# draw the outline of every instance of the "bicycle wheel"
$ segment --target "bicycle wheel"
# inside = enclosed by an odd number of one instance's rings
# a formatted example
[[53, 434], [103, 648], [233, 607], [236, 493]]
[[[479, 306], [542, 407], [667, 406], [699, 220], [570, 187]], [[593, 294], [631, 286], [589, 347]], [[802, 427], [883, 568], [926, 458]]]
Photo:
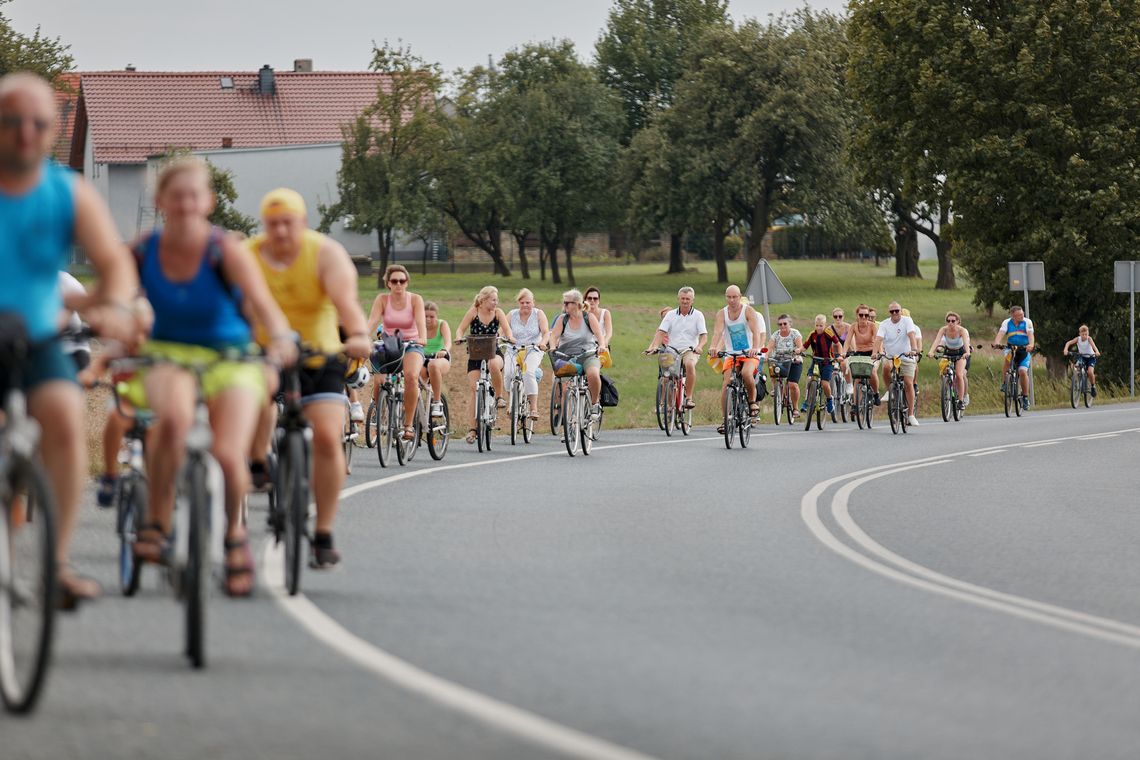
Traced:
[[387, 388], [382, 388], [379, 394], [375, 405], [376, 445], [378, 460], [382, 467], [387, 467], [392, 461], [393, 434], [392, 423], [392, 410], [391, 391]]
[[516, 441], [518, 436], [520, 423], [520, 389], [519, 384], [512, 382], [509, 392], [509, 399], [508, 403], [510, 422], [510, 441], [512, 446], [516, 445]]
[[1076, 366], [1073, 367], [1070, 382], [1070, 397], [1071, 407], [1075, 410], [1078, 406], [1078, 400], [1081, 394], [1081, 387], [1080, 374], [1081, 370]]
[[666, 425], [665, 423], [664, 406], [665, 386], [667, 382], [667, 378], [659, 375], [655, 393], [655, 410], [657, 422], [660, 429], [665, 431]]
[[117, 508], [117, 525], [120, 542], [119, 557], [119, 574], [121, 594], [130, 598], [137, 592], [141, 578], [141, 564], [135, 560], [134, 547], [138, 531], [145, 519], [146, 493], [146, 482], [140, 474], [131, 471], [124, 476], [120, 487]]
[[951, 413], [952, 417], [955, 422], [959, 421], [964, 414], [964, 410], [961, 405], [961, 400], [957, 394], [956, 385], [956, 378], [951, 378], [949, 383], [951, 394]]
[[[8, 712], [27, 713], [33, 709], [43, 686], [51, 656], [57, 589], [55, 555], [54, 507], [45, 476], [36, 463], [14, 454], [9, 463], [7, 476], [12, 486], [0, 511], [0, 698]], [[24, 494], [22, 506], [17, 494]]]
[[871, 388], [869, 383], [865, 383], [863, 387], [864, 402], [865, 426], [868, 430], [872, 429], [872, 424], [875, 406]]
[[[405, 441], [403, 437], [403, 424], [405, 417], [404, 399], [396, 399], [392, 414], [392, 418], [396, 425], [393, 431], [394, 446], [398, 463], [404, 466], [410, 459], [409, 452], [410, 448], [409, 444], [414, 443], [414, 432], [412, 441]], [[413, 420], [413, 429], [414, 431], [415, 425]]]
[[814, 376], [810, 381], [806, 392], [807, 394], [808, 405], [807, 412], [805, 416], [805, 431], [810, 430], [811, 425], [816, 412], [818, 404], [817, 399], [817, 391], [818, 381]]
[[437, 461], [442, 460], [446, 452], [450, 436], [450, 424], [448, 402], [445, 395], [441, 395], [441, 401], [443, 416], [430, 421], [430, 426], [427, 436], [428, 449], [432, 459]]
[[482, 430], [484, 449], [489, 452], [491, 449], [492, 438], [494, 426], [496, 419], [496, 404], [495, 397], [488, 384], [488, 390], [484, 398], [484, 417]]
[[194, 668], [201, 669], [206, 665], [205, 633], [210, 573], [210, 497], [206, 481], [206, 464], [200, 457], [194, 457], [188, 462], [186, 478], [187, 498], [185, 508], [189, 510], [186, 565], [182, 570], [182, 591], [186, 607], [185, 652]]
[[841, 397], [841, 386], [838, 380], [838, 370], [833, 368], [833, 373], [830, 382], [832, 393], [832, 409], [829, 414], [833, 423], [839, 423], [839, 409]]
[[723, 403], [723, 435], [725, 443], [727, 449], [731, 449], [733, 436], [735, 435], [736, 415], [736, 389], [734, 385], [730, 385], [726, 390]]
[[345, 414], [345, 418], [343, 434], [343, 444], [346, 474], [351, 474], [352, 470], [351, 465], [353, 450], [355, 448], [354, 435], [354, 424], [351, 419], [349, 408], [346, 403]]
[[551, 435], [558, 435], [559, 431], [562, 426], [562, 420], [561, 416], [563, 391], [561, 382], [558, 377], [553, 377], [552, 382], [550, 406], [550, 413]]
[[579, 415], [579, 400], [576, 391], [572, 391], [563, 393], [562, 406], [562, 419], [564, 442], [569, 456], [574, 457], [580, 444]]
[[864, 394], [868, 392], [864, 387], [862, 381], [853, 387], [852, 415], [857, 423], [859, 429], [864, 429], [864, 415], [863, 404]]
[[522, 401], [520, 414], [522, 422], [522, 435], [524, 443], [529, 444], [533, 437], [535, 420], [531, 417], [533, 412], [531, 408], [529, 397], [524, 395]]
[[300, 430], [286, 432], [278, 467], [278, 508], [281, 512], [282, 528], [285, 545], [285, 585], [289, 595], [297, 595], [300, 585], [303, 542], [306, 529], [308, 506], [308, 497], [304, 435]]
[[678, 411], [680, 428], [684, 436], [688, 436], [691, 430], [692, 426], [693, 408], [682, 408]]
[[893, 434], [898, 434], [900, 425], [900, 419], [901, 403], [899, 397], [899, 389], [892, 384], [888, 401], [888, 416], [891, 428]]
[[666, 380], [664, 403], [664, 429], [667, 437], [671, 437], [674, 427], [674, 422], [676, 411], [677, 402], [675, 397], [676, 391], [676, 384], [672, 378]]
[[1087, 375], [1083, 370], [1082, 375], [1081, 391], [1085, 408], [1090, 408], [1092, 404], [1092, 397]]
[[787, 385], [785, 385], [787, 395], [784, 396], [782, 407], [783, 412], [786, 422], [789, 426], [792, 425], [795, 412], [794, 406], [791, 400], [790, 391], [787, 391]]
[[1015, 398], [1016, 378], [1011, 382], [1010, 376], [1007, 373], [1005, 382], [1007, 387], [1003, 393], [1003, 405], [1004, 413], [1007, 418], [1011, 416], [1012, 408]]
[[374, 398], [369, 404], [365, 421], [365, 441], [367, 448], [374, 448], [377, 444], [378, 434], [376, 412], [376, 402]]
[[951, 386], [951, 380], [947, 374], [943, 374], [941, 378], [940, 387], [940, 409], [942, 418], [944, 422], [949, 422], [952, 413], [951, 408], [953, 401]]
[[481, 386], [477, 384], [475, 396], [475, 417], [476, 439], [477, 448], [480, 453], [484, 448], [485, 407], [484, 409], [486, 395], [483, 391]]
[[1022, 415], [1022, 400], [1024, 397], [1020, 388], [1019, 379], [1014, 385], [1014, 393], [1012, 403], [1016, 416], [1019, 417]]
[[751, 436], [752, 420], [748, 405], [748, 400], [741, 387], [736, 403], [737, 409], [737, 432], [740, 442], [742, 448], [747, 448]]
[[591, 453], [593, 444], [595, 431], [594, 432], [595, 419], [589, 399], [588, 394], [580, 398], [578, 402], [578, 410], [582, 420], [580, 427], [581, 449], [582, 453], [587, 456]]

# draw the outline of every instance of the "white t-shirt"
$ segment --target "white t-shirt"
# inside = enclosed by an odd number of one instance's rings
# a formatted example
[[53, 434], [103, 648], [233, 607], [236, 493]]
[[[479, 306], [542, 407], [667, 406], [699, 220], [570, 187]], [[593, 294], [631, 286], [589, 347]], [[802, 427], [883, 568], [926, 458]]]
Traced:
[[878, 337], [883, 338], [883, 353], [889, 356], [898, 356], [910, 352], [911, 348], [909, 337], [912, 333], [917, 335], [917, 328], [910, 317], [901, 316], [897, 324], [889, 319], [881, 322], [877, 333]]
[[680, 352], [689, 347], [696, 348], [699, 342], [700, 336], [707, 334], [705, 319], [702, 312], [694, 308], [686, 315], [681, 315], [678, 309], [672, 310], [665, 315], [658, 329], [668, 334], [668, 345]]

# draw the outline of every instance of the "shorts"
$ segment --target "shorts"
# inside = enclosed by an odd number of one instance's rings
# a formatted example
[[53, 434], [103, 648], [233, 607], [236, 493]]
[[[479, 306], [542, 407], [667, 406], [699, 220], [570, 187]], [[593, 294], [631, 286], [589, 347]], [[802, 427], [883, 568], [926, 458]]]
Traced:
[[818, 374], [825, 383], [830, 381], [832, 377], [834, 366], [830, 361], [825, 362], [815, 362], [813, 366], [818, 369]]
[[1093, 355], [1080, 355], [1078, 358], [1084, 365], [1086, 368], [1095, 367], [1097, 361], [1097, 357]]
[[[1019, 369], [1024, 369], [1028, 371], [1031, 365], [1031, 354], [1023, 347], [1015, 347], [1012, 349], [1022, 355], [1018, 363]], [[1008, 348], [1003, 351], [1003, 355], [1009, 356], [1012, 351]]]
[[972, 357], [970, 355], [966, 355], [964, 350], [957, 351], [944, 351], [944, 358], [952, 362], [955, 362], [965, 357], [966, 361], [965, 369], [968, 371], [970, 367], [970, 361]]
[[774, 367], [778, 366], [780, 371], [780, 376], [793, 383], [798, 383], [801, 377], [803, 366], [802, 362], [797, 362], [790, 360], [777, 360], [772, 362]]
[[[298, 375], [302, 407], [313, 403], [330, 402], [345, 403], [345, 376], [347, 372], [347, 365], [343, 360], [336, 358], [326, 358], [323, 364], [316, 366], [302, 366], [298, 368]], [[282, 387], [285, 385], [283, 376]]]
[[[264, 372], [260, 364], [240, 361], [218, 361], [219, 354], [216, 350], [202, 346], [161, 341], [152, 341], [142, 345], [140, 355], [169, 359], [172, 363], [185, 365], [198, 364], [209, 365], [202, 375], [202, 390], [205, 398], [209, 401], [223, 391], [239, 388], [247, 390], [254, 394], [255, 402], [259, 407], [265, 401], [267, 392]], [[139, 399], [130, 399], [140, 407], [147, 406], [144, 391]], [[136, 375], [141, 383], [150, 369], [144, 368]]]
[[[899, 372], [900, 376], [914, 378], [916, 374], [918, 363], [913, 359], [903, 357], [901, 360]], [[884, 366], [888, 367], [892, 366], [889, 361], [884, 363]]]
[[[56, 381], [76, 382], [76, 372], [75, 363], [64, 353], [57, 341], [49, 341], [31, 349], [24, 363], [20, 379], [20, 389], [26, 393], [45, 383]], [[0, 398], [6, 395], [11, 385], [8, 371], [0, 366]]]
[[[403, 358], [402, 355], [399, 359], [391, 361], [386, 361], [382, 366], [377, 364], [369, 358], [368, 363], [372, 374], [378, 374], [383, 375], [390, 374], [402, 368], [403, 364]], [[422, 345], [404, 344], [404, 355], [411, 354], [418, 354], [425, 359], [426, 365], [426, 355]]]
[[[467, 372], [479, 372], [481, 367], [482, 362], [479, 360], [467, 360]], [[495, 355], [501, 358], [504, 357], [502, 350], [496, 350]]]
[[734, 361], [742, 366], [741, 374], [745, 376], [750, 375], [754, 376], [759, 372], [760, 362], [759, 358], [737, 357], [725, 357], [722, 367], [722, 373], [726, 373], [732, 370]]

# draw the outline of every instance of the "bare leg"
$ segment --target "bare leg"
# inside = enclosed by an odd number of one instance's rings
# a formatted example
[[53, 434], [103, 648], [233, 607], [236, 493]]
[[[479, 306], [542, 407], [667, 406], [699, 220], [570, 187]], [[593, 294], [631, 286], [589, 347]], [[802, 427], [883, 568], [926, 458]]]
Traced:
[[329, 402], [316, 402], [305, 406], [304, 413], [313, 431], [312, 446], [312, 490], [317, 510], [316, 531], [320, 533], [331, 533], [337, 512], [339, 493], [346, 477], [343, 444], [344, 407], [342, 402], [338, 400]]
[[[87, 474], [87, 461], [83, 430], [83, 397], [79, 386], [67, 381], [50, 381], [39, 386], [28, 395], [28, 409], [30, 416], [39, 422], [41, 429], [40, 451], [56, 502], [58, 525], [56, 547], [56, 558], [61, 567], [60, 575], [68, 575], [63, 568], [69, 560], [69, 550], [77, 520], [83, 485]], [[98, 585], [93, 583], [93, 588], [82, 588], [82, 596], [98, 595]]]

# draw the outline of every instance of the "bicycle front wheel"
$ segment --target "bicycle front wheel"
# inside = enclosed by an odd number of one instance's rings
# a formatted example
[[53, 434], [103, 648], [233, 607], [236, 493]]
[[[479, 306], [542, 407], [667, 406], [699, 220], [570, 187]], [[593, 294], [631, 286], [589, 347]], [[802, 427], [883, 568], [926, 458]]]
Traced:
[[665, 387], [668, 381], [665, 377], [659, 376], [656, 386], [655, 397], [655, 412], [658, 425], [661, 430], [665, 430], [666, 426], [664, 408], [665, 410]]
[[299, 592], [303, 543], [306, 529], [308, 506], [308, 495], [306, 485], [306, 457], [304, 449], [304, 434], [297, 429], [286, 433], [278, 467], [278, 483], [277, 502], [283, 524], [285, 573], [285, 585], [289, 595], [295, 595]]
[[1011, 379], [1007, 373], [1006, 380], [1006, 388], [1003, 394], [1003, 407], [1005, 416], [1009, 418], [1016, 402], [1015, 396], [1017, 384], [1016, 376]]
[[664, 400], [664, 429], [667, 437], [671, 437], [675, 424], [675, 415], [677, 410], [676, 387], [676, 383], [671, 378], [666, 381]]
[[372, 400], [369, 405], [365, 421], [365, 442], [367, 448], [375, 448], [377, 444], [378, 438], [376, 408], [376, 401]]
[[579, 400], [576, 392], [568, 391], [563, 394], [562, 405], [562, 419], [564, 442], [569, 456], [574, 457], [577, 453], [580, 443]]
[[951, 413], [951, 406], [953, 402], [951, 387], [951, 380], [947, 374], [943, 374], [941, 378], [940, 389], [940, 401], [941, 415], [944, 422], [950, 421]]
[[134, 545], [137, 539], [137, 532], [144, 522], [147, 497], [145, 480], [141, 475], [132, 471], [123, 477], [119, 491], [117, 523], [120, 541], [119, 562], [120, 590], [123, 595], [129, 597], [137, 593], [141, 578], [141, 563], [137, 561], [134, 552]]
[[512, 446], [516, 444], [520, 426], [520, 386], [516, 383], [512, 383], [509, 394], [510, 440]]
[[900, 413], [901, 409], [900, 390], [892, 384], [889, 392], [888, 407], [888, 416], [891, 429], [893, 434], [898, 434], [900, 426]]
[[784, 395], [784, 385], [782, 380], [777, 380], [774, 385], [773, 400], [774, 425], [780, 425]]
[[28, 714], [34, 707], [42, 689], [51, 657], [57, 589], [55, 554], [54, 506], [44, 473], [36, 463], [15, 454], [9, 463], [7, 476], [12, 485], [0, 512], [0, 698], [8, 712]]
[[587, 456], [591, 454], [595, 433], [595, 427], [596, 421], [588, 395], [582, 395], [578, 401], [578, 410], [582, 420], [580, 427], [580, 447], [583, 454]]
[[1078, 406], [1078, 401], [1081, 394], [1082, 387], [1080, 376], [1081, 369], [1074, 367], [1072, 371], [1070, 385], [1070, 397], [1071, 407], [1075, 410]]
[[186, 646], [185, 653], [195, 669], [205, 668], [206, 660], [205, 634], [210, 572], [210, 551], [209, 536], [210, 496], [207, 486], [207, 475], [206, 464], [201, 458], [194, 458], [188, 463], [187, 484], [187, 502], [185, 506], [189, 511], [186, 566], [182, 569], [183, 579], [182, 588], [185, 604]]
[[392, 462], [392, 449], [394, 441], [393, 416], [391, 392], [388, 388], [382, 388], [376, 402], [376, 428], [377, 442], [376, 449], [379, 462], [382, 467], [386, 467]]
[[806, 393], [807, 393], [808, 405], [807, 412], [805, 416], [805, 431], [810, 430], [818, 405], [817, 400], [817, 388], [818, 380], [813, 378], [809, 383]]
[[345, 466], [346, 474], [351, 474], [352, 470], [351, 464], [353, 452], [355, 445], [355, 435], [354, 424], [351, 419], [351, 412], [346, 402], [343, 436], [343, 446], [345, 461]]
[[448, 402], [445, 395], [441, 395], [442, 418], [429, 419], [429, 430], [427, 436], [428, 449], [432, 459], [437, 461], [442, 460], [446, 452], [450, 436], [450, 424]]
[[746, 395], [741, 388], [736, 402], [737, 422], [737, 432], [742, 449], [747, 447], [750, 440], [753, 422], [749, 408], [749, 403]]
[[552, 382], [550, 406], [550, 422], [552, 435], [558, 435], [559, 431], [562, 426], [562, 384], [557, 377], [553, 377]]
[[736, 390], [734, 386], [729, 386], [726, 391], [723, 404], [723, 435], [725, 443], [727, 449], [731, 449], [733, 436], [735, 435], [736, 415]]

